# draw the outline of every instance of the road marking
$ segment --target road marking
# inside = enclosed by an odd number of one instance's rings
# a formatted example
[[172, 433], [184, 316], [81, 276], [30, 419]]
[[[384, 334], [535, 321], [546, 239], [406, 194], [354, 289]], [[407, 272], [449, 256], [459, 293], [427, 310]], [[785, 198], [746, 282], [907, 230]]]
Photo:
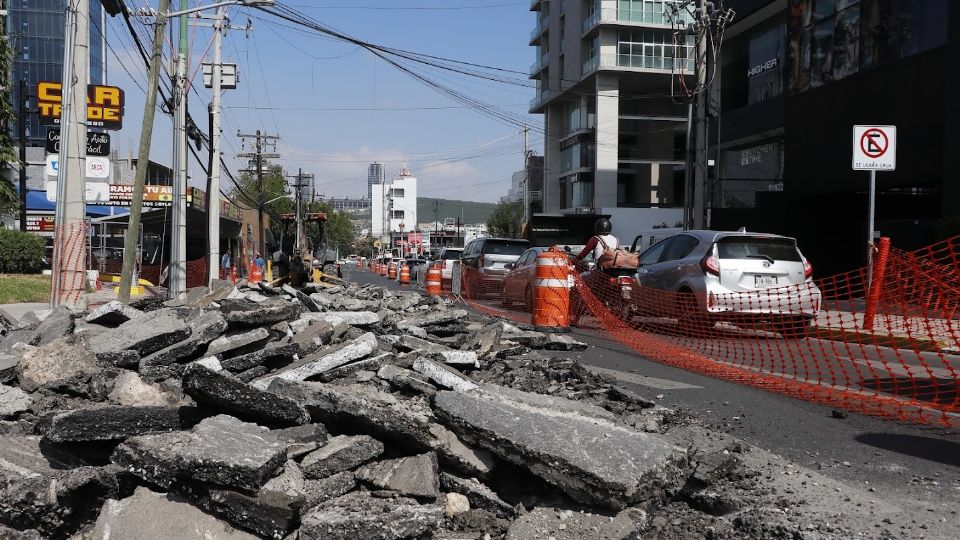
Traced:
[[864, 359], [856, 359], [845, 357], [837, 357], [841, 359], [847, 360], [878, 370], [886, 371], [894, 375], [912, 378], [934, 378], [951, 380], [955, 378], [957, 372], [942, 368], [928, 367], [917, 365], [909, 365], [896, 362], [884, 362], [876, 360]]
[[585, 366], [588, 370], [597, 374], [610, 376], [621, 381], [664, 390], [700, 389], [703, 387], [675, 381], [645, 376], [633, 373], [587, 365]]

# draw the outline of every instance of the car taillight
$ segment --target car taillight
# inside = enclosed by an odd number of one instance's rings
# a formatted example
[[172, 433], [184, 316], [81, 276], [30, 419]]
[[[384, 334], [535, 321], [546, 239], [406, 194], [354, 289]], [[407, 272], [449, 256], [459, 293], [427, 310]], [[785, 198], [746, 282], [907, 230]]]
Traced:
[[712, 274], [718, 276], [720, 272], [719, 261], [715, 255], [708, 253], [701, 261], [701, 267], [705, 274]]
[[813, 269], [812, 265], [805, 257], [803, 260], [804, 274], [804, 278], [809, 278], [813, 275]]
[[480, 266], [484, 266], [484, 258], [482, 254], [478, 257], [478, 265]]
[[617, 278], [617, 282], [621, 285], [632, 285], [635, 281], [633, 277], [627, 276], [621, 276]]
[[442, 269], [446, 269], [447, 265], [447, 261], [448, 260], [444, 259], [442, 261]]

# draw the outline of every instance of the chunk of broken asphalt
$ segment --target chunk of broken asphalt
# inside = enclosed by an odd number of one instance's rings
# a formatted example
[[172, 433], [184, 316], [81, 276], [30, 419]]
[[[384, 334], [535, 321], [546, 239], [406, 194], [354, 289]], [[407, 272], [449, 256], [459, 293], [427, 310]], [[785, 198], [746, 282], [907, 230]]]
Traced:
[[254, 381], [254, 386], [264, 389], [268, 387], [271, 381], [275, 379], [281, 379], [295, 381], [301, 381], [368, 356], [379, 348], [376, 337], [371, 333], [366, 333], [359, 338], [349, 343], [326, 350], [322, 350], [269, 376]]
[[219, 415], [202, 421], [190, 431], [131, 437], [119, 445], [110, 459], [143, 479], [168, 489], [179, 481], [194, 481], [207, 482], [255, 493], [285, 460], [285, 446], [265, 428], [224, 415]]
[[263, 425], [283, 427], [306, 424], [310, 421], [309, 415], [303, 407], [294, 401], [273, 393], [261, 390], [223, 374], [195, 364], [186, 368], [182, 380], [183, 391], [192, 397], [200, 404], [216, 411], [231, 414], [241, 419], [251, 421]]
[[328, 440], [324, 446], [304, 457], [301, 463], [301, 467], [306, 477], [315, 479], [324, 478], [343, 471], [353, 469], [379, 456], [385, 448], [382, 443], [366, 435], [348, 436], [341, 435]]
[[409, 538], [416, 538], [436, 528], [444, 517], [445, 504], [430, 504], [422, 505], [410, 498], [380, 499], [363, 492], [355, 492], [327, 502], [304, 515], [301, 521], [300, 538], [338, 540], [353, 540], [364, 538], [383, 540], [397, 540]]
[[116, 326], [136, 317], [143, 313], [140, 311], [115, 300], [107, 303], [94, 310], [87, 315], [85, 320], [90, 323], [106, 326]]
[[[618, 509], [656, 495], [675, 459], [681, 455], [680, 449], [653, 435], [638, 432], [599, 418], [592, 418], [573, 412], [574, 405], [549, 409], [537, 406], [536, 395], [525, 401], [523, 392], [514, 391], [508, 399], [485, 390], [462, 393], [443, 391], [434, 398], [435, 411], [444, 422], [468, 442], [482, 446], [503, 459], [528, 468], [532, 473], [557, 486], [577, 501]], [[563, 406], [562, 400], [554, 402]]]
[[192, 408], [171, 406], [117, 406], [109, 405], [56, 413], [49, 415], [41, 425], [41, 430], [46, 438], [53, 442], [70, 442], [120, 440], [133, 436], [151, 433], [160, 433], [180, 430], [199, 419], [198, 411]]
[[235, 330], [217, 338], [210, 342], [206, 351], [206, 355], [210, 356], [214, 356], [227, 353], [241, 354], [253, 350], [258, 350], [272, 337], [270, 332], [267, 328], [259, 327], [248, 330]]
[[142, 357], [184, 340], [191, 334], [191, 329], [172, 310], [162, 309], [150, 312], [93, 336], [89, 342], [91, 350], [95, 353], [101, 353], [119, 350], [136, 350]]
[[429, 452], [417, 456], [379, 461], [362, 466], [356, 472], [356, 478], [360, 481], [382, 489], [388, 489], [396, 492], [403, 496], [408, 496], [431, 502], [435, 501], [440, 495], [438, 474], [439, 468], [436, 453]]

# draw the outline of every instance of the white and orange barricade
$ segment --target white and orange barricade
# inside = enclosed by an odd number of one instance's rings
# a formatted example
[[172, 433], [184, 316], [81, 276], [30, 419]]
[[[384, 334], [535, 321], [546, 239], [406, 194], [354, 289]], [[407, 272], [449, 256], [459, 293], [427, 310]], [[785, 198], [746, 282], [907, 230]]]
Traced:
[[428, 295], [433, 296], [439, 296], [441, 293], [442, 274], [440, 268], [436, 265], [431, 265], [428, 270], [426, 276], [426, 290]]
[[409, 285], [410, 281], [410, 271], [408, 266], [405, 264], [401, 266], [399, 274], [399, 281], [400, 285]]
[[532, 323], [539, 331], [565, 332], [570, 330], [569, 267], [569, 260], [566, 254], [553, 248], [539, 254], [536, 259]]

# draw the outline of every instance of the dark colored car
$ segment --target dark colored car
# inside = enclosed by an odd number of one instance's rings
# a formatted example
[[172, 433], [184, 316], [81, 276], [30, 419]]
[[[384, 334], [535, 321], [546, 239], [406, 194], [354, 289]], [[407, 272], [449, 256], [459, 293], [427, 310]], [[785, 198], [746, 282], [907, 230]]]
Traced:
[[505, 306], [511, 306], [517, 302], [522, 303], [527, 311], [532, 310], [533, 296], [533, 286], [536, 274], [536, 260], [538, 255], [550, 248], [542, 247], [535, 247], [525, 250], [516, 262], [507, 264], [508, 273], [504, 276], [502, 302]]
[[461, 288], [470, 298], [480, 298], [484, 296], [489, 296], [501, 293], [504, 277], [509, 270], [506, 265], [517, 261], [522, 253], [530, 247], [528, 240], [496, 238], [478, 238], [467, 244], [460, 258], [462, 267]]

